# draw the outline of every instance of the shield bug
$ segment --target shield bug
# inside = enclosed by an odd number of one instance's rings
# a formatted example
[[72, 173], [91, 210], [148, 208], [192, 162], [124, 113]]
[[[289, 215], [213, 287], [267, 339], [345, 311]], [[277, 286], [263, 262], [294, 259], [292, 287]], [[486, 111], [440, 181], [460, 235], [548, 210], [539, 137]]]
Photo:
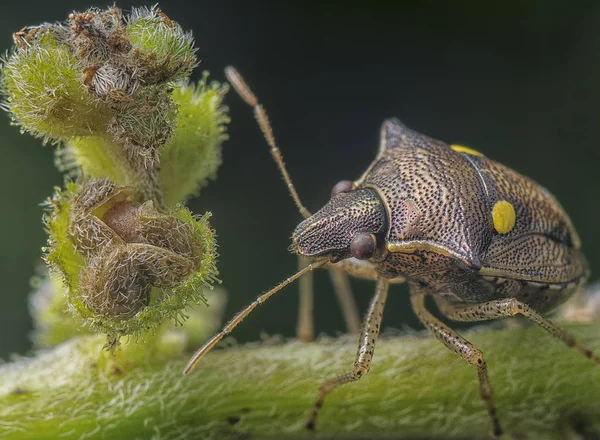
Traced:
[[193, 356], [184, 373], [190, 373], [198, 361], [254, 309], [284, 287], [314, 269], [335, 264], [354, 276], [376, 280], [376, 291], [364, 320], [359, 339], [359, 350], [352, 370], [323, 382], [307, 427], [313, 428], [326, 395], [341, 385], [358, 380], [369, 371], [390, 283], [408, 281], [412, 307], [420, 321], [445, 345], [477, 369], [481, 395], [487, 407], [495, 436], [502, 433], [482, 352], [430, 313], [425, 307], [425, 298], [431, 295], [445, 316], [455, 321], [481, 321], [521, 315], [538, 324], [549, 333], [598, 363], [600, 358], [542, 315], [564, 302], [587, 279], [589, 272], [578, 237], [566, 213], [549, 192], [531, 180], [467, 147], [446, 144], [413, 131], [396, 119], [384, 120], [377, 157], [358, 180], [341, 182], [334, 187], [330, 201], [312, 216], [302, 205], [286, 171], [264, 110], [237, 72], [228, 67], [227, 78], [246, 102], [253, 106], [256, 118], [297, 206], [306, 218], [297, 227], [292, 236], [292, 251], [312, 261], [298, 272], [258, 298], [243, 310]]

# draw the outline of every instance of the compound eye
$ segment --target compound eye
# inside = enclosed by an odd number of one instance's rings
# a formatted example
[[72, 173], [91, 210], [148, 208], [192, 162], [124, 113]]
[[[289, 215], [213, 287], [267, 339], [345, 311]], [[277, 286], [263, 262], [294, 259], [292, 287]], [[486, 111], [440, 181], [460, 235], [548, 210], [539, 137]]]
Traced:
[[377, 249], [377, 243], [376, 238], [372, 233], [362, 232], [355, 235], [350, 245], [350, 252], [353, 257], [362, 260], [367, 260], [373, 257]]
[[340, 193], [343, 193], [351, 191], [354, 189], [354, 185], [352, 181], [347, 180], [343, 180], [343, 181], [338, 182], [333, 188], [331, 192], [332, 197]]

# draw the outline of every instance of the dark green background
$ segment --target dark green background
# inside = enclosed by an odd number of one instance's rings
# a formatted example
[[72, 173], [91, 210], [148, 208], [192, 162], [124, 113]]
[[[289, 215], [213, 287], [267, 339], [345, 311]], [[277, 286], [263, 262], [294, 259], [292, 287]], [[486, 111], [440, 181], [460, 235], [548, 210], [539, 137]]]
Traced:
[[[267, 107], [290, 172], [307, 207], [314, 211], [327, 201], [331, 187], [339, 180], [357, 178], [376, 155], [380, 122], [386, 117], [397, 116], [411, 127], [444, 141], [469, 145], [542, 183], [561, 200], [581, 235], [594, 278], [600, 273], [600, 235], [597, 230], [599, 213], [600, 164], [600, 4], [596, 2], [466, 2], [373, 2], [353, 3], [237, 1], [162, 2], [162, 10], [195, 34], [203, 69], [213, 71], [213, 78], [222, 79], [225, 65], [234, 63], [245, 75]], [[230, 296], [227, 314], [231, 315], [257, 295], [295, 270], [297, 260], [287, 252], [290, 234], [300, 220], [247, 108], [233, 93], [227, 99], [232, 111], [231, 140], [224, 145], [224, 163], [217, 179], [189, 204], [195, 212], [213, 211], [213, 224], [219, 235], [221, 276]], [[42, 209], [39, 205], [63, 179], [53, 167], [52, 149], [9, 125], [9, 118], [0, 116], [0, 204], [2, 211], [0, 234], [0, 357], [29, 350], [28, 284], [45, 238], [40, 221]], [[87, 1], [28, 1], [4, 3], [0, 17], [0, 39], [2, 52], [11, 45], [11, 34], [25, 25], [65, 19], [70, 12], [91, 6]], [[294, 334], [298, 289], [292, 286], [258, 310], [235, 331], [239, 340], [257, 339], [259, 332]], [[316, 317], [319, 330], [330, 333], [343, 330], [343, 323], [325, 273], [317, 275]], [[397, 286], [389, 300], [384, 326], [415, 325], [404, 287]], [[373, 285], [358, 280], [354, 285], [362, 310], [366, 306]]]

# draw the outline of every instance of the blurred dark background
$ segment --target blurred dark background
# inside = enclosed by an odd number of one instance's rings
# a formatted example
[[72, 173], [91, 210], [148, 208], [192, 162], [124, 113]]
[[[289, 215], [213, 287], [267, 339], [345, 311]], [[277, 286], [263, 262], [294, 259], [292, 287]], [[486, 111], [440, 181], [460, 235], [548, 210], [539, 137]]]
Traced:
[[[456, 1], [364, 2], [354, 7], [351, 2], [313, 2], [217, 1], [165, 1], [160, 5], [165, 13], [195, 34], [202, 63], [195, 76], [207, 68], [215, 79], [222, 80], [225, 65], [236, 64], [266, 106], [290, 172], [306, 207], [315, 211], [327, 201], [332, 186], [339, 180], [358, 178], [376, 154], [380, 124], [385, 117], [397, 116], [412, 128], [444, 141], [471, 146], [543, 184], [559, 198], [579, 230], [595, 280], [600, 276], [600, 235], [598, 231], [600, 176], [600, 4], [595, 1], [562, 2], [556, 1], [500, 2]], [[213, 211], [212, 222], [219, 235], [221, 279], [229, 294], [228, 316], [296, 270], [296, 259], [287, 252], [292, 231], [301, 218], [290, 199], [247, 106], [232, 92], [227, 99], [231, 112], [230, 140], [224, 145], [224, 162], [217, 179], [189, 204], [195, 212]], [[10, 126], [7, 115], [0, 116], [0, 204], [3, 213], [0, 222], [0, 358], [13, 353], [25, 353], [30, 347], [28, 336], [31, 326], [28, 308], [29, 280], [40, 257], [45, 238], [41, 223], [41, 203], [63, 179], [54, 168], [52, 148]], [[71, 11], [94, 5], [87, 0], [28, 1], [3, 4], [0, 20], [0, 47], [3, 52], [11, 46], [11, 34], [24, 26], [65, 19]], [[294, 335], [297, 309], [297, 288], [293, 285], [256, 311], [235, 332], [239, 341], [256, 339], [261, 331]], [[316, 322], [320, 331], [332, 334], [345, 330], [326, 272], [317, 274]], [[394, 286], [386, 312], [384, 326], [415, 325], [404, 286]], [[353, 284], [362, 311], [366, 307], [374, 285], [358, 280]], [[117, 2], [117, 6], [128, 9], [130, 2]]]

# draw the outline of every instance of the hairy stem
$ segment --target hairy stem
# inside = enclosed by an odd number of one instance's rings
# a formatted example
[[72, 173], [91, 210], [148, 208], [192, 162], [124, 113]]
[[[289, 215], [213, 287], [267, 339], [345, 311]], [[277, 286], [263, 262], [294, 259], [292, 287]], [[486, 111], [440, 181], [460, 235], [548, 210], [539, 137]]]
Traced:
[[[356, 348], [354, 338], [329, 339], [309, 344], [294, 342], [237, 346], [211, 352], [190, 377], [181, 375], [188, 356], [169, 354], [169, 340], [151, 353], [143, 346], [132, 354], [126, 349], [114, 359], [100, 349], [105, 339], [96, 336], [81, 336], [30, 359], [22, 359], [0, 367], [0, 433], [9, 439], [82, 438], [151, 438], [155, 439], [188, 438], [313, 438], [304, 428], [320, 383], [329, 376], [351, 369]], [[384, 335], [377, 346], [372, 370], [359, 382], [341, 388], [326, 399], [317, 428], [317, 438], [486, 438], [491, 430], [485, 406], [478, 394], [476, 371], [425, 333], [409, 335]], [[463, 333], [486, 354], [500, 419], [509, 438], [530, 439], [596, 438], [600, 433], [600, 367], [547, 335], [541, 329], [516, 327], [499, 329], [486, 326]], [[600, 324], [566, 326], [583, 342], [596, 351], [600, 350]]]

